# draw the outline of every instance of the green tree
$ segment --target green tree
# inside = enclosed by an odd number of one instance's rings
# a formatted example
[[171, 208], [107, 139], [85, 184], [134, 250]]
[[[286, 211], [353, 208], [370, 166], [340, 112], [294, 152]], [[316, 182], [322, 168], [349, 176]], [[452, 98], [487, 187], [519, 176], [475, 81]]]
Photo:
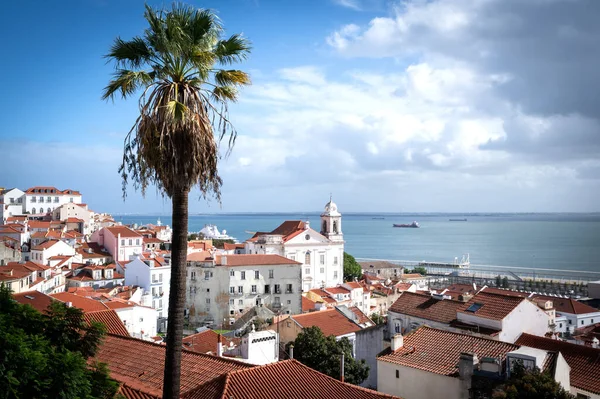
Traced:
[[548, 398], [557, 399], [573, 399], [576, 398], [560, 386], [548, 372], [542, 372], [538, 369], [530, 370], [526, 370], [520, 363], [516, 363], [511, 373], [510, 379], [493, 394], [493, 399], [544, 399]]
[[80, 309], [67, 307], [62, 303], [54, 301], [44, 315], [28, 305], [22, 305], [13, 300], [9, 289], [0, 284], [0, 371], [0, 397], [4, 399], [31, 398], [81, 398], [88, 399], [113, 398], [118, 390], [118, 384], [109, 378], [108, 371], [104, 364], [93, 364], [88, 367], [87, 361], [95, 355], [105, 331], [104, 326], [97, 323], [87, 324]]
[[[340, 378], [340, 364], [341, 354], [344, 353], [344, 381], [353, 384], [359, 384], [367, 378], [369, 374], [369, 367], [364, 360], [357, 361], [352, 356], [352, 345], [346, 337], [338, 341], [333, 335], [325, 337], [318, 327], [306, 327], [302, 331], [292, 343], [294, 346], [294, 358], [307, 366], [332, 377], [338, 379]], [[289, 354], [289, 343], [287, 349]]]
[[507, 276], [504, 276], [502, 279], [502, 287], [505, 288], [509, 288], [509, 281]]
[[424, 267], [419, 266], [412, 269], [409, 269], [405, 272], [411, 274], [416, 274], [427, 275], [427, 269]]
[[123, 181], [123, 196], [129, 181], [144, 193], [150, 184], [172, 200], [172, 217], [173, 223], [171, 276], [165, 363], [163, 398], [179, 398], [183, 328], [184, 320], [189, 192], [195, 185], [204, 199], [212, 195], [219, 202], [222, 182], [218, 172], [219, 142], [227, 136], [230, 153], [237, 134], [228, 117], [228, 104], [237, 100], [239, 87], [250, 84], [249, 76], [243, 71], [224, 68], [247, 58], [250, 50], [249, 42], [237, 33], [223, 40], [223, 26], [214, 12], [176, 3], [170, 9], [156, 10], [146, 5], [145, 16], [148, 26], [143, 35], [127, 40], [116, 38], [107, 58], [115, 64], [116, 71], [103, 93], [103, 99], [112, 99], [119, 94], [124, 98], [138, 96], [139, 115], [125, 139], [123, 160], [120, 170]]
[[353, 256], [345, 252], [344, 253], [343, 265], [344, 273], [344, 281], [353, 281], [355, 278], [358, 279], [362, 278], [362, 269], [360, 265]]
[[500, 275], [497, 275], [495, 279], [495, 283], [497, 287], [500, 287], [502, 284], [502, 279]]
[[374, 323], [378, 325], [385, 324], [386, 321], [384, 316], [380, 316], [382, 315], [376, 313], [372, 313], [370, 317], [370, 318]]

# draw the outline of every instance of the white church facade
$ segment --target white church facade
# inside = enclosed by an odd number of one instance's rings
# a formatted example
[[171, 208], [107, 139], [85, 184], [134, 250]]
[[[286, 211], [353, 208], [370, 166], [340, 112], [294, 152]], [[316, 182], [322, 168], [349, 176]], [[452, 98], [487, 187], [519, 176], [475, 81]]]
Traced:
[[274, 230], [270, 232], [258, 232], [250, 239], [245, 242], [245, 254], [277, 254], [302, 263], [302, 290], [306, 292], [314, 288], [333, 287], [343, 283], [343, 265], [344, 243], [342, 228], [342, 216], [334, 202], [330, 200], [326, 205], [324, 211], [320, 217], [319, 231], [313, 229], [308, 221], [286, 221]]

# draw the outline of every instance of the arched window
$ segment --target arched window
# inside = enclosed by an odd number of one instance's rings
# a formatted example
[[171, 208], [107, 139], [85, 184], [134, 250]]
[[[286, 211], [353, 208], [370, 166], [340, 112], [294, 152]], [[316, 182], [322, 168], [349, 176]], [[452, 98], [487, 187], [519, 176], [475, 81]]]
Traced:
[[307, 265], [310, 265], [311, 263], [311, 256], [310, 251], [307, 251], [305, 255], [305, 262], [303, 262]]
[[51, 207], [47, 208], [47, 213], [50, 213], [51, 212], [51, 208], [49, 208]]
[[36, 208], [32, 208], [32, 214], [36, 214]]
[[333, 223], [333, 231], [336, 235], [338, 232], [337, 223], [335, 220]]
[[325, 232], [323, 233], [327, 232], [327, 223], [324, 219], [322, 226], [322, 232]]

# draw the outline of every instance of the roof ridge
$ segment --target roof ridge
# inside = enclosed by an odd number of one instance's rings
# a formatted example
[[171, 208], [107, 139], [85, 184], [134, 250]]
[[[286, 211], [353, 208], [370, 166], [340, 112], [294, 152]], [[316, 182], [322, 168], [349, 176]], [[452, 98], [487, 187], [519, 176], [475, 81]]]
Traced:
[[463, 336], [485, 341], [490, 341], [497, 342], [513, 346], [519, 348], [524, 345], [522, 345], [501, 341], [496, 340], [496, 339], [479, 336], [468, 334], [452, 331], [439, 329], [426, 325], [422, 325], [417, 329], [411, 332], [409, 335], [421, 329], [421, 328], [439, 331], [450, 334]]
[[[435, 299], [433, 296], [425, 293], [413, 292], [408, 291], [404, 291], [400, 293], [399, 297], [400, 297], [406, 294], [418, 296], [425, 298]], [[440, 299], [442, 300], [437, 300], [440, 301], [449, 302], [457, 304], [464, 304], [467, 302], [464, 302], [452, 299]]]

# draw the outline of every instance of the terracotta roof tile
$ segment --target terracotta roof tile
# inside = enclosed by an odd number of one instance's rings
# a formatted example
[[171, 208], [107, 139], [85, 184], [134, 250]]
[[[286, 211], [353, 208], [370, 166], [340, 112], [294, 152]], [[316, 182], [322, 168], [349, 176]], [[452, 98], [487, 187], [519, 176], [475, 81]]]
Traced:
[[128, 227], [124, 226], [113, 226], [111, 227], [105, 227], [105, 229], [115, 236], [119, 235], [123, 238], [136, 238], [143, 237], [138, 233]]
[[97, 300], [78, 295], [74, 293], [63, 292], [50, 295], [53, 297], [53, 298], [65, 303], [70, 302], [73, 306], [83, 310], [85, 312], [91, 312], [105, 310], [109, 308], [101, 302]]
[[129, 334], [125, 326], [122, 321], [114, 310], [101, 310], [103, 311], [88, 312], [84, 314], [85, 320], [89, 323], [93, 321], [101, 323], [105, 325], [108, 333], [125, 336], [128, 338]]
[[233, 243], [235, 244], [229, 243], [224, 243], [224, 249], [227, 250], [244, 249], [244, 247], [245, 247], [243, 243]]
[[15, 294], [13, 294], [13, 298], [18, 302], [22, 304], [26, 304], [31, 306], [40, 312], [44, 312], [49, 307], [53, 300], [53, 298], [43, 293], [36, 291], [32, 291]]
[[302, 311], [304, 312], [308, 312], [313, 311], [317, 308], [315, 308], [316, 302], [313, 301], [302, 295], [301, 299], [302, 303]]
[[289, 316], [304, 328], [314, 326], [319, 327], [325, 336], [333, 335], [336, 336], [340, 336], [361, 330], [361, 327], [349, 319], [336, 309], [328, 309], [299, 315]]
[[389, 309], [389, 311], [438, 322], [445, 323], [449, 323], [456, 319], [456, 313], [458, 309], [462, 307], [464, 303], [451, 300], [437, 300], [426, 294], [412, 293], [407, 291], [402, 293], [399, 297]]
[[504, 295], [508, 296], [512, 296], [526, 298], [530, 296], [530, 294], [528, 293], [520, 292], [507, 289], [497, 288], [484, 286], [486, 287], [481, 288], [480, 292], [484, 292], [488, 293]]
[[570, 379], [571, 385], [577, 388], [596, 394], [600, 394], [600, 349], [593, 348], [581, 345], [573, 344], [558, 340], [536, 336], [523, 333], [516, 342], [516, 344], [549, 351], [561, 352], [566, 361], [571, 368]]
[[[161, 395], [163, 380], [163, 371], [166, 346], [136, 339], [109, 334], [105, 338], [96, 356], [96, 360], [107, 363], [112, 378], [147, 394]], [[181, 371], [181, 391], [182, 397], [186, 397], [189, 392], [229, 372], [244, 369], [251, 366], [233, 360], [192, 352], [184, 349], [182, 354]]]
[[163, 395], [151, 395], [143, 392], [137, 389], [135, 389], [127, 385], [121, 385], [120, 390], [119, 388], [118, 394], [122, 395], [126, 399], [161, 399]]
[[[474, 296], [457, 311], [464, 314], [470, 314], [487, 319], [498, 320], [502, 320], [516, 308], [522, 302], [526, 300], [526, 299], [519, 297], [488, 293], [483, 291]], [[475, 309], [475, 311], [469, 310], [470, 309]]]
[[[217, 353], [218, 334], [212, 330], [209, 329], [183, 338], [184, 348], [194, 352], [202, 353], [206, 354], [210, 353], [215, 354]], [[227, 344], [223, 343], [224, 347]]]
[[378, 361], [388, 362], [447, 376], [458, 376], [458, 366], [461, 352], [469, 352], [477, 354], [478, 358], [489, 357], [501, 358], [503, 362], [507, 353], [516, 350], [519, 346], [499, 341], [425, 327], [420, 328], [405, 336], [403, 347], [394, 352], [379, 357]]
[[554, 306], [555, 310], [560, 313], [578, 314], [595, 313], [600, 312], [599, 310], [586, 304], [580, 302], [572, 298], [563, 298], [535, 295], [533, 299], [540, 299], [552, 301]]
[[233, 372], [228, 374], [224, 389], [219, 397], [223, 399], [234, 398], [275, 399], [333, 398], [338, 399], [365, 399], [392, 398], [396, 397], [343, 382], [325, 375], [302, 364], [296, 360], [287, 360], [267, 365]]
[[357, 307], [355, 306], [354, 306], [349, 308], [350, 311], [355, 314], [357, 318], [356, 321], [359, 324], [370, 323], [373, 325], [375, 324], [368, 316]]
[[60, 241], [56, 240], [49, 240], [44, 242], [43, 243], [32, 248], [32, 250], [40, 251], [51, 248], [53, 246]]

